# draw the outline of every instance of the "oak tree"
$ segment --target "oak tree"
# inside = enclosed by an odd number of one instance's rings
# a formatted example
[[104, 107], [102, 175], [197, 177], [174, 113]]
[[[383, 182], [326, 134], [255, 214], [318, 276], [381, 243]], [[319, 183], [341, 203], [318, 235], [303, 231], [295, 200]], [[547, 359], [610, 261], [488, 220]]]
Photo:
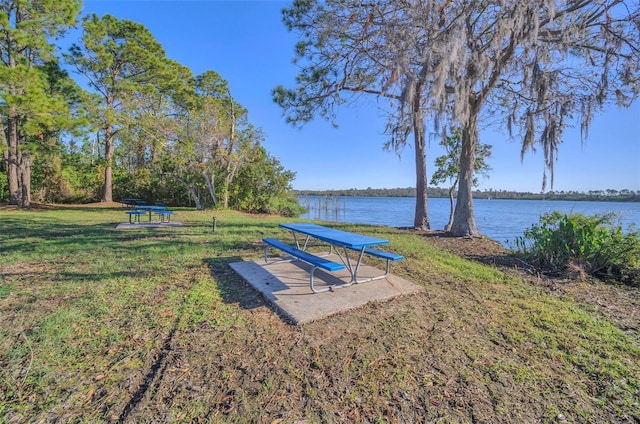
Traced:
[[[523, 152], [541, 146], [553, 185], [553, 168], [566, 126], [579, 125], [585, 138], [594, 113], [610, 105], [627, 106], [638, 97], [640, 90], [640, 11], [637, 2], [621, 0], [533, 0], [525, 2], [512, 0], [483, 0], [477, 1], [437, 0], [395, 1], [389, 0], [329, 1], [297, 0], [283, 14], [288, 27], [299, 32], [301, 40], [296, 50], [301, 68], [295, 90], [277, 89], [274, 94], [292, 122], [305, 122], [317, 115], [335, 118], [335, 107], [346, 101], [345, 93], [368, 93], [395, 101], [383, 107], [391, 116], [387, 124], [389, 144], [397, 147], [406, 144], [409, 131], [419, 138], [425, 126], [415, 126], [427, 116], [433, 121], [435, 130], [451, 125], [462, 126], [462, 143], [457, 201], [451, 231], [454, 236], [478, 235], [473, 209], [472, 186], [479, 123], [495, 123], [508, 129], [510, 135], [522, 140]], [[426, 175], [421, 158], [421, 146], [416, 142], [416, 174]], [[546, 171], [543, 177], [543, 190], [547, 182]]]
[[406, 58], [421, 58], [427, 46], [406, 33], [406, 26], [410, 25], [410, 17], [405, 14], [406, 2], [382, 1], [330, 1], [322, 2], [298, 0], [289, 8], [283, 10], [283, 20], [290, 31], [296, 31], [301, 39], [296, 46], [296, 63], [302, 68], [296, 79], [296, 89], [287, 89], [281, 86], [273, 90], [273, 100], [283, 108], [289, 122], [299, 126], [308, 122], [318, 115], [335, 122], [337, 107], [349, 101], [357, 101], [361, 94], [373, 95], [387, 100], [383, 109], [389, 116], [385, 130], [389, 137], [385, 147], [400, 152], [406, 143], [409, 135], [413, 134], [416, 169], [416, 204], [414, 218], [414, 227], [429, 229], [427, 206], [426, 141], [425, 121], [426, 113], [424, 92], [428, 87], [427, 68], [414, 60], [408, 63]]
[[[592, 1], [586, 0], [561, 1], [541, 0], [524, 2], [499, 0], [501, 1], [452, 2], [443, 18], [438, 35], [431, 47], [431, 73], [434, 77], [428, 94], [434, 111], [447, 120], [460, 123], [463, 129], [458, 194], [451, 232], [455, 235], [477, 235], [472, 199], [472, 184], [479, 123], [490, 121], [505, 126], [511, 135], [520, 137], [524, 151], [539, 145], [544, 150], [545, 162], [553, 183], [553, 168], [566, 126], [575, 124], [581, 127], [585, 136], [594, 113], [610, 103], [626, 107], [638, 96], [640, 69], [640, 12], [636, 2], [617, 0]], [[547, 181], [546, 171], [543, 176], [543, 191]]]

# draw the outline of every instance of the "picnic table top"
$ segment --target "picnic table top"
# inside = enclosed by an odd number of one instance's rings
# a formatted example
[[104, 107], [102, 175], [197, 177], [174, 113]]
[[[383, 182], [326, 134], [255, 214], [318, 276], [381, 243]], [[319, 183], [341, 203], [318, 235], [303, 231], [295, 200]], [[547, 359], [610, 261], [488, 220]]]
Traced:
[[144, 210], [148, 210], [152, 211], [157, 210], [163, 210], [167, 209], [166, 206], [156, 205], [139, 205], [138, 204], [137, 209]]
[[137, 198], [125, 198], [120, 201], [120, 203], [128, 205], [142, 205], [147, 203], [142, 199], [138, 198]]
[[361, 234], [344, 231], [309, 223], [284, 223], [279, 226], [290, 230], [307, 235], [324, 241], [330, 243], [351, 248], [363, 248], [369, 246], [388, 244], [389, 240], [369, 236]]

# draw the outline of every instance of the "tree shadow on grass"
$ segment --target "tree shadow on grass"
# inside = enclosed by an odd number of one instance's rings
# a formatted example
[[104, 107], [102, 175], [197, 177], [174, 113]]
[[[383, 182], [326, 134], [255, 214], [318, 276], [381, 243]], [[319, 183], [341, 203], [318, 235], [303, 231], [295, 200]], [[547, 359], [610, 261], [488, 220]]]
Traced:
[[244, 309], [253, 309], [265, 306], [270, 307], [269, 303], [265, 300], [261, 293], [255, 289], [230, 267], [231, 263], [244, 261], [241, 257], [235, 256], [230, 257], [206, 258], [202, 260], [209, 268], [212, 276], [219, 288], [222, 297], [225, 303], [235, 304]]
[[63, 251], [69, 254], [80, 253], [97, 249], [117, 249], [128, 248], [123, 242], [148, 239], [153, 240], [161, 240], [173, 239], [172, 244], [182, 236], [176, 233], [148, 231], [151, 229], [131, 230], [125, 232], [115, 229], [111, 223], [103, 223], [88, 225], [78, 225], [60, 222], [53, 219], [41, 219], [35, 222], [13, 219], [2, 219], [0, 233], [0, 243], [4, 243], [6, 248], [12, 251], [24, 251], [28, 252], [34, 249], [36, 243], [42, 248], [51, 251]]

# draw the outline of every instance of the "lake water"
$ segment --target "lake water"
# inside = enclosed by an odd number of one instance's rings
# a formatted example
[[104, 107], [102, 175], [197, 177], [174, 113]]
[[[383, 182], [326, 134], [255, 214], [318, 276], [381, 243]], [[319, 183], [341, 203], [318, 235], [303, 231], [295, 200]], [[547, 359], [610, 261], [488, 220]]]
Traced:
[[[568, 213], [574, 212], [588, 215], [611, 212], [616, 212], [625, 231], [633, 224], [640, 229], [640, 203], [539, 200], [499, 200], [475, 199], [474, 208], [477, 227], [482, 234], [490, 237], [508, 247], [532, 225], [537, 224], [542, 214], [556, 210]], [[380, 225], [395, 227], [412, 227], [415, 210], [415, 198], [381, 197], [346, 197], [300, 196], [299, 200], [301, 205], [309, 210], [299, 218], [348, 223]], [[443, 229], [448, 220], [450, 206], [448, 198], [429, 198], [428, 203], [428, 212], [431, 229]]]

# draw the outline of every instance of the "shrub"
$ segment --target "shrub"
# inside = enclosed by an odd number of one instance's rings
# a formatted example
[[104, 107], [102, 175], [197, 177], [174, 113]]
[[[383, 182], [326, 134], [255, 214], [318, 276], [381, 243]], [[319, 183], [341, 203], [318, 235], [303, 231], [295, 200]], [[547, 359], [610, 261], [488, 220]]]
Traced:
[[625, 233], [617, 222], [617, 214], [611, 213], [588, 216], [579, 213], [565, 214], [557, 211], [544, 214], [541, 218], [539, 224], [532, 225], [522, 236], [517, 238], [515, 244], [516, 250], [526, 261], [539, 268], [555, 272], [580, 271], [605, 280], [613, 280], [632, 286], [640, 286], [640, 233], [633, 226]]

